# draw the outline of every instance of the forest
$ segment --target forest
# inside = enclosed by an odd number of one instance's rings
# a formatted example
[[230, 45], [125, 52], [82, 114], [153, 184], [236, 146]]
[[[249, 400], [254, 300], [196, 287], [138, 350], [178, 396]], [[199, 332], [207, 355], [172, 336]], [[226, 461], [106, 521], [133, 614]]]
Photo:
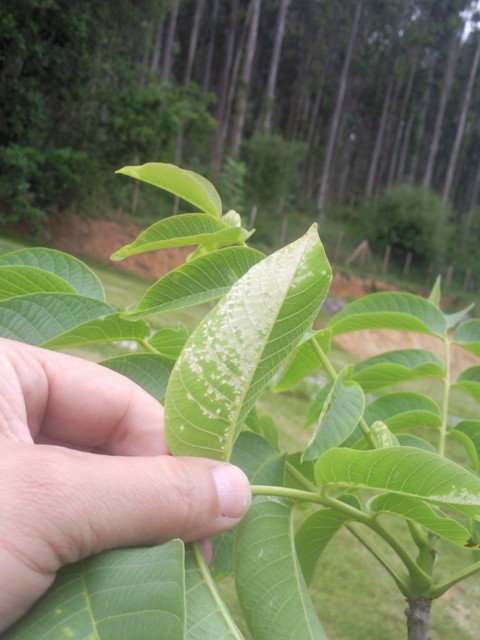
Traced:
[[480, 93], [479, 89], [480, 35], [477, 29], [476, 1], [456, 0], [151, 0], [104, 2], [53, 0], [2, 0], [0, 16], [0, 223], [36, 232], [46, 217], [75, 211], [100, 217], [118, 209], [128, 216], [158, 217], [171, 214], [172, 202], [153, 199], [147, 186], [140, 191], [113, 173], [120, 167], [154, 161], [171, 162], [207, 175], [221, 190], [228, 204], [256, 226], [258, 243], [274, 248], [282, 231], [297, 237], [312, 220], [319, 220], [323, 241], [333, 246], [341, 231], [344, 244], [352, 248], [365, 238], [381, 258], [388, 244], [400, 266], [408, 253], [419, 268], [441, 271], [454, 265], [458, 274], [468, 274], [473, 288], [480, 275], [478, 241], [480, 230]]

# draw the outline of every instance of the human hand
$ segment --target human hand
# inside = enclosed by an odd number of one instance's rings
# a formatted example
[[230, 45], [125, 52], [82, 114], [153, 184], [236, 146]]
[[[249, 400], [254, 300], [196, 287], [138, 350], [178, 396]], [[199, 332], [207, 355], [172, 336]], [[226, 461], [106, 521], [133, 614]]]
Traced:
[[59, 568], [106, 549], [136, 545], [156, 544], [177, 537], [189, 541], [201, 539], [236, 525], [249, 507], [251, 497], [247, 477], [236, 467], [208, 459], [173, 457], [169, 455], [163, 432], [163, 408], [152, 397], [126, 378], [108, 369], [81, 359], [0, 338], [0, 504], [2, 509], [0, 531], [0, 633], [24, 614], [52, 583]]

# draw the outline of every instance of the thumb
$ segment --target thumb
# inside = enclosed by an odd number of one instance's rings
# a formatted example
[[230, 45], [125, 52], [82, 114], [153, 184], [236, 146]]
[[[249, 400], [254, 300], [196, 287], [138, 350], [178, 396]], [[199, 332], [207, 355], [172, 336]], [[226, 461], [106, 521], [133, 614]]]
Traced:
[[104, 456], [43, 445], [15, 445], [6, 445], [1, 455], [0, 502], [3, 511], [0, 526], [0, 562], [7, 570], [0, 575], [0, 590], [8, 595], [0, 606], [0, 621], [3, 613], [14, 621], [48, 588], [60, 566], [110, 548], [161, 543], [176, 536], [188, 541], [204, 538], [232, 527], [237, 524], [248, 508], [251, 498], [248, 480], [241, 470], [231, 465], [201, 458], [177, 458], [169, 456], [143, 457]]

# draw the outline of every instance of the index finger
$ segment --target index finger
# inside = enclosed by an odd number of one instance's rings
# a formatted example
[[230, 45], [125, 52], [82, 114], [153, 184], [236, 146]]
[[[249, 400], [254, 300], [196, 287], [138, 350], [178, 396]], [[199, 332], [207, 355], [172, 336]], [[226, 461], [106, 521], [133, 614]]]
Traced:
[[155, 455], [168, 453], [163, 430], [163, 408], [153, 397], [127, 378], [102, 366], [76, 357], [2, 339], [1, 346], [19, 381], [23, 396], [25, 417], [34, 442], [61, 445], [85, 450], [124, 455]]

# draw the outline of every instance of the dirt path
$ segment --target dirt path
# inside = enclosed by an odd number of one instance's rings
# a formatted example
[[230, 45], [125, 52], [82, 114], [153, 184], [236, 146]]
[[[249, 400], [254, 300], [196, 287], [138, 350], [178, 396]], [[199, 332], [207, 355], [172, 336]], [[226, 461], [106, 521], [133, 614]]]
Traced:
[[[187, 248], [175, 248], [133, 256], [122, 261], [113, 263], [109, 259], [111, 254], [123, 246], [133, 241], [142, 230], [137, 225], [111, 220], [100, 220], [85, 218], [78, 215], [72, 215], [67, 218], [58, 216], [50, 220], [48, 229], [50, 236], [49, 244], [54, 247], [83, 257], [91, 257], [126, 271], [133, 272], [152, 280], [157, 279], [183, 262], [191, 249]], [[343, 335], [335, 339], [338, 346], [357, 357], [363, 359], [385, 351], [407, 348], [420, 348], [429, 349], [441, 357], [441, 342], [435, 338], [414, 333], [409, 333], [390, 330], [372, 331], [367, 330]], [[346, 277], [336, 273], [329, 293], [336, 298], [347, 300], [355, 299], [376, 291], [394, 290], [394, 288], [380, 280], [363, 279], [353, 276]], [[452, 372], [455, 376], [460, 370], [478, 363], [478, 359], [462, 349], [454, 349], [452, 360]]]

